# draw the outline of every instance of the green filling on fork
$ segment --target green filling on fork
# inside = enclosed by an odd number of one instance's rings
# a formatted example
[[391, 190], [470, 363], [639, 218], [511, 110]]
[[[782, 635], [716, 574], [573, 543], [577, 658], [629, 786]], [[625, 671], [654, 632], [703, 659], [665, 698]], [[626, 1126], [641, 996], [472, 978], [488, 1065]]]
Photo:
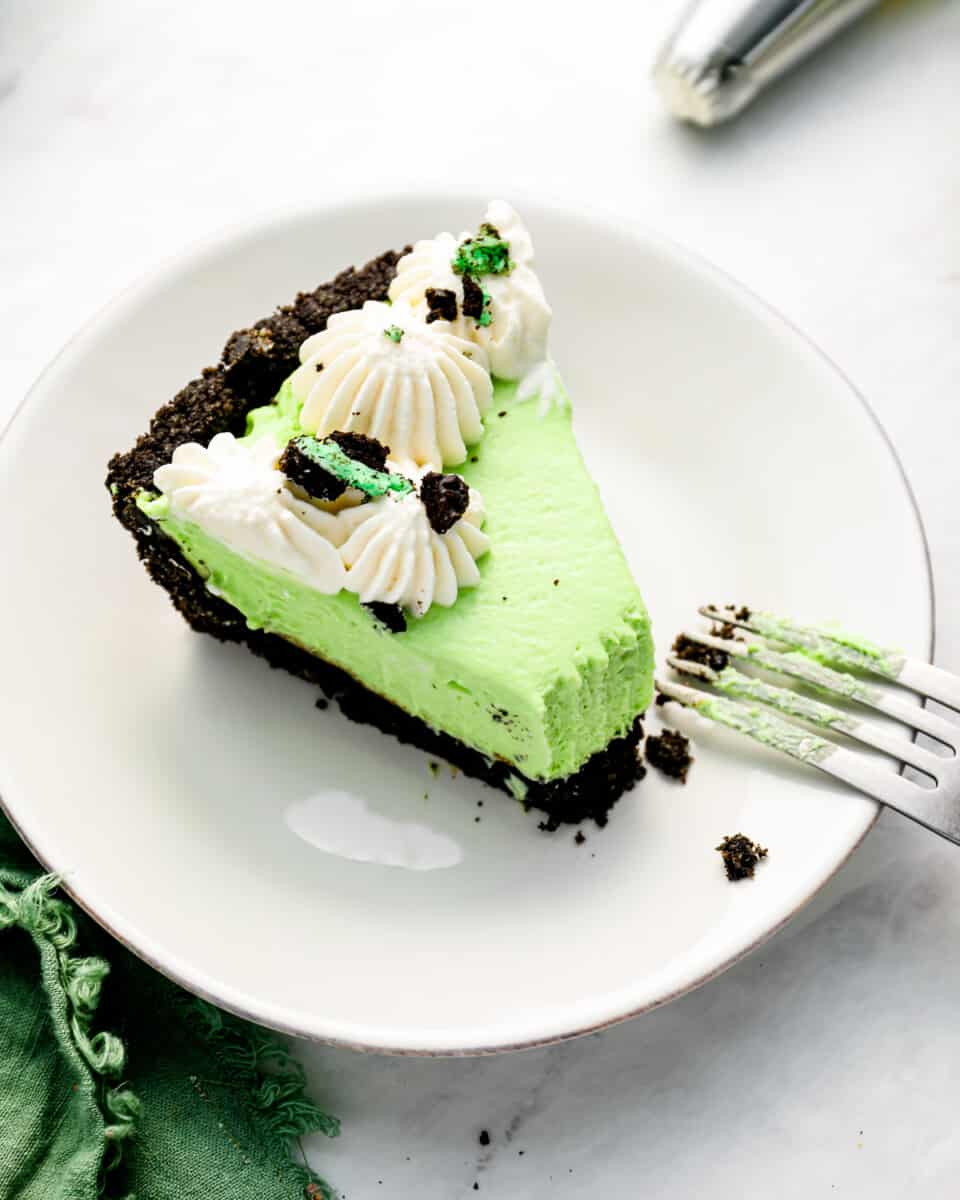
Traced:
[[705, 614], [716, 620], [729, 621], [780, 644], [791, 646], [818, 662], [842, 670], [856, 670], [876, 673], [890, 679], [896, 679], [902, 671], [905, 659], [899, 651], [881, 647], [865, 639], [827, 627], [804, 625], [767, 612], [749, 611], [749, 617], [738, 620], [725, 610], [707, 608]]
[[657, 687], [666, 696], [735, 731], [749, 736], [759, 742], [812, 765], [821, 763], [838, 749], [836, 744], [777, 717], [758, 705], [745, 705], [717, 696], [710, 695], [685, 686], [667, 682], [658, 682]]
[[[884, 649], [864, 640], [745, 609], [725, 610], [709, 606], [700, 610], [705, 617], [723, 622], [722, 635], [684, 633], [678, 640], [668, 664], [725, 694], [708, 693], [670, 681], [656, 683], [661, 694], [733, 730], [816, 767], [960, 845], [960, 726], [923, 706], [904, 699], [891, 688], [871, 685], [819, 664], [825, 661], [894, 681], [925, 699], [934, 700], [960, 714], [960, 678], [928, 663]], [[884, 722], [875, 722], [736, 670], [729, 662], [730, 657], [786, 676], [825, 693], [854, 701], [900, 723], [897, 731]], [[886, 762], [830, 740], [769, 710], [805, 723], [843, 734], [888, 757]], [[759, 642], [732, 638], [732, 625], [769, 639], [777, 650]], [[940, 753], [904, 735], [911, 729], [940, 743]]]

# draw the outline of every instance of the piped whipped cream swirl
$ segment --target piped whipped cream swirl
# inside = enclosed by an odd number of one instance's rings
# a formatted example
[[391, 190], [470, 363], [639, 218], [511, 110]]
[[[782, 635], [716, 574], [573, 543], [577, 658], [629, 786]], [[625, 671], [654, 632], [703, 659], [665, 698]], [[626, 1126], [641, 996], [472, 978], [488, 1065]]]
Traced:
[[172, 513], [194, 524], [240, 554], [291, 572], [323, 594], [334, 594], [346, 586], [346, 572], [337, 548], [348, 532], [338, 524], [338, 517], [294, 496], [285, 485], [285, 476], [275, 467], [279, 451], [271, 434], [250, 443], [220, 432], [206, 448], [196, 443], [183, 444], [174, 451], [171, 462], [154, 471], [154, 484], [169, 500]]
[[452, 265], [458, 249], [458, 239], [447, 232], [416, 242], [412, 251], [399, 260], [396, 274], [389, 288], [389, 298], [395, 303], [405, 303], [425, 317], [430, 314], [426, 295], [428, 288], [440, 292], [452, 292], [455, 298], [457, 314], [455, 321], [449, 322], [451, 329], [464, 339], [471, 339], [475, 322], [463, 316], [463, 278], [453, 272]]
[[[362, 603], [381, 602], [400, 605], [420, 617], [434, 604], [452, 606], [461, 588], [475, 586], [481, 578], [476, 560], [488, 551], [490, 541], [481, 529], [485, 515], [480, 495], [471, 488], [466, 512], [445, 533], [436, 533], [416, 489], [405, 493], [391, 492], [371, 502], [330, 512], [295, 496], [287, 486], [287, 478], [276, 466], [279, 450], [271, 434], [251, 443], [224, 432], [215, 436], [207, 448], [192, 442], [176, 448], [171, 462], [154, 471], [154, 484], [169, 500], [172, 514], [192, 523], [243, 556], [286, 570], [325, 595], [346, 589], [357, 594]], [[404, 467], [405, 474], [416, 486], [429, 469]], [[400, 471], [400, 465], [388, 462], [389, 469]]]
[[389, 293], [391, 299], [405, 302], [420, 311], [427, 311], [427, 288], [451, 290], [456, 294], [458, 310], [457, 329], [487, 351], [491, 372], [501, 379], [522, 381], [539, 368], [543, 378], [543, 364], [549, 362], [548, 343], [552, 313], [535, 270], [533, 244], [528, 230], [514, 209], [504, 201], [493, 201], [487, 208], [483, 224], [493, 227], [509, 247], [512, 269], [500, 274], [484, 274], [476, 281], [489, 296], [490, 321], [486, 326], [462, 315], [464, 295], [463, 279], [452, 267], [460, 244], [471, 235], [464, 233], [458, 241], [449, 232], [416, 243], [412, 252], [400, 259]]
[[325, 330], [307, 339], [300, 348], [301, 365], [291, 378], [293, 393], [302, 403], [300, 425], [320, 438], [336, 431], [364, 433], [389, 447], [392, 460], [406, 464], [439, 466], [460, 464], [466, 457], [468, 446], [483, 436], [482, 418], [492, 399], [492, 384], [485, 350], [455, 333], [446, 321], [428, 322], [406, 304], [369, 301], [360, 309], [332, 315]]
[[[480, 495], [471, 488], [468, 507], [461, 518], [445, 533], [437, 533], [430, 524], [425, 507], [415, 491], [402, 496], [390, 494], [372, 503], [341, 511], [337, 519], [350, 531], [339, 552], [346, 570], [346, 587], [357, 593], [362, 603], [381, 602], [400, 605], [420, 617], [434, 604], [444, 607], [453, 606], [460, 589], [474, 586], [481, 580], [477, 560], [489, 550], [489, 539], [481, 528], [485, 514]], [[424, 472], [417, 472], [418, 483]]]

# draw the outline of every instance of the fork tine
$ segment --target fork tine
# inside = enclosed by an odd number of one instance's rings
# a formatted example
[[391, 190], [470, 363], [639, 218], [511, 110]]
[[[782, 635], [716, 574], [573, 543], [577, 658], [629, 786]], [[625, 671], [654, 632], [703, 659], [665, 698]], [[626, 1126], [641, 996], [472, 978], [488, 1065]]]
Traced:
[[699, 608], [702, 615], [761, 635], [781, 644], [793, 647], [827, 666], [870, 673], [892, 680], [960, 713], [960, 678], [921, 660], [904, 655], [901, 651], [883, 647], [837, 630], [815, 625], [806, 625], [766, 612], [707, 605]]
[[836, 743], [792, 724], [757, 707], [753, 708], [671, 681], [657, 681], [656, 686], [660, 693], [719, 723], [808, 764], [816, 765], [832, 756], [839, 748]]
[[684, 631], [684, 637], [734, 656], [747, 659], [762, 669], [793, 678], [822, 693], [852, 700], [900, 721], [917, 731], [927, 735], [956, 751], [960, 742], [960, 727], [917, 704], [886, 694], [879, 688], [861, 679], [833, 670], [797, 651], [784, 653], [770, 649], [761, 641], [733, 641], [698, 632]]
[[744, 705], [721, 696], [709, 695], [687, 686], [667, 681], [657, 681], [656, 686], [661, 693], [706, 717], [843, 781], [925, 826], [960, 846], [960, 805], [942, 788], [924, 789], [906, 779], [902, 775], [814, 733], [802, 729], [756, 705]]
[[728, 665], [717, 672], [702, 664], [667, 656], [667, 663], [679, 672], [693, 674], [707, 681], [724, 694], [740, 700], [759, 702], [787, 715], [831, 731], [845, 734], [937, 779], [939, 769], [947, 760], [888, 730], [844, 712], [821, 701], [804, 696], [792, 690], [772, 685], [754, 676], [747, 675]]
[[824, 665], [841, 669], [863, 671], [894, 680], [898, 678], [906, 660], [903, 654], [845, 634], [811, 625], [806, 625], [766, 612], [744, 608], [737, 610], [719, 609], [714, 606], [704, 606], [698, 611], [711, 619], [731, 624], [762, 636], [774, 642], [800, 650]]
[[907, 658], [898, 677], [897, 682], [916, 691], [937, 702], [960, 713], [960, 679], [942, 669], [916, 659]]

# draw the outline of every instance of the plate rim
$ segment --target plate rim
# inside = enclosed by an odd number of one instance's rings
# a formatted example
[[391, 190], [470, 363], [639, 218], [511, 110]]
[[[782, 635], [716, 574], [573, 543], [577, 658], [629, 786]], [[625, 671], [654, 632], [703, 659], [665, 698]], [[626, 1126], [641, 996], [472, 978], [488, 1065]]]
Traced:
[[[719, 962], [662, 995], [598, 1021], [529, 1038], [455, 1047], [392, 1046], [375, 1040], [359, 1041], [327, 1034], [255, 1013], [239, 1001], [189, 979], [174, 964], [166, 963], [149, 950], [135, 945], [62, 878], [59, 886], [81, 910], [128, 951], [180, 987], [241, 1018], [300, 1039], [358, 1051], [400, 1057], [454, 1058], [488, 1056], [557, 1044], [610, 1028], [663, 1006], [714, 980], [774, 937], [823, 890], [855, 853], [879, 818], [882, 806], [877, 803], [859, 835], [836, 862], [779, 920]], [[880, 437], [900, 479], [919, 539], [924, 562], [929, 630], [927, 657], [933, 662], [936, 642], [936, 588], [928, 537], [916, 495], [892, 438], [864, 395], [830, 355], [776, 307], [735, 276], [677, 240], [625, 214], [593, 204], [575, 209], [542, 196], [511, 189], [517, 204], [625, 234], [681, 262], [693, 272], [708, 277], [773, 325], [786, 330], [793, 341], [818, 360], [858, 403], [872, 430]], [[479, 188], [448, 188], [422, 191], [411, 187], [386, 194], [374, 190], [307, 205], [274, 206], [193, 241], [148, 268], [92, 313], [53, 356], [13, 410], [0, 435], [0, 448], [20, 425], [30, 403], [60, 362], [106, 319], [152, 289], [160, 287], [186, 265], [216, 255], [246, 237], [263, 233], [266, 227], [357, 208], [374, 203], [383, 208], [420, 197], [453, 205], [476, 200]], [[36, 860], [48, 871], [54, 868], [44, 859], [0, 791], [0, 808]]]

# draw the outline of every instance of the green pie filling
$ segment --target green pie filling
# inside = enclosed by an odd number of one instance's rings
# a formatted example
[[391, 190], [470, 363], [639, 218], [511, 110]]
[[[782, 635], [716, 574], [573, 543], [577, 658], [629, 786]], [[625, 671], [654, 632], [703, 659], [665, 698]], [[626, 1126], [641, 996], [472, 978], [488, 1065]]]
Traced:
[[[516, 384], [496, 381], [493, 402], [484, 423], [484, 436], [457, 471], [483, 498], [491, 549], [479, 562], [480, 584], [461, 590], [452, 608], [433, 606], [423, 618], [408, 617], [406, 633], [391, 633], [349, 592], [323, 596], [290, 573], [247, 558], [172, 513], [167, 498], [141, 493], [138, 506], [174, 540], [211, 589], [243, 613], [249, 627], [277, 634], [336, 665], [407, 712], [490, 757], [507, 761], [526, 777], [547, 782], [571, 774], [616, 737], [625, 734], [652, 699], [653, 652], [648, 615], [575, 442], [568, 406], [555, 405], [542, 416], [537, 399], [515, 402]], [[255, 439], [270, 431], [283, 443], [300, 433], [297, 404], [286, 384], [274, 403], [250, 412], [246, 436]]]

